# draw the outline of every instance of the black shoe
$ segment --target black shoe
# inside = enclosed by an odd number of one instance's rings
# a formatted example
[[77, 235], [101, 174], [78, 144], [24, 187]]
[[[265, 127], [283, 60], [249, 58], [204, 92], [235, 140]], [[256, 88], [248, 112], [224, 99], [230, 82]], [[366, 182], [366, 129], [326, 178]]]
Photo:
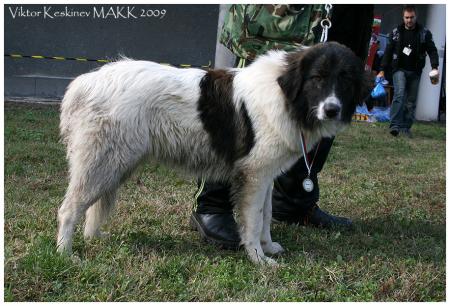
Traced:
[[203, 239], [210, 243], [226, 249], [238, 250], [240, 246], [240, 238], [237, 225], [232, 214], [201, 214], [193, 212], [191, 216], [190, 221], [192, 228], [198, 231]]
[[404, 128], [400, 130], [400, 133], [406, 137], [408, 138], [412, 138], [412, 134], [409, 128]]
[[397, 128], [391, 128], [390, 130], [390, 134], [395, 137], [398, 136], [399, 132], [399, 129]]
[[330, 229], [334, 228], [353, 229], [353, 224], [351, 220], [347, 218], [334, 216], [320, 209], [317, 205], [313, 205], [309, 210], [308, 213], [302, 216], [300, 215], [295, 216], [277, 213], [273, 211], [272, 219], [276, 222], [285, 222], [291, 224], [297, 224], [307, 226], [314, 226], [322, 228]]
[[331, 228], [338, 227], [347, 229], [351, 229], [353, 227], [353, 223], [350, 219], [343, 217], [334, 216], [322, 210], [315, 204], [311, 209], [307, 216], [305, 217], [306, 225], [310, 224], [314, 226], [326, 228]]

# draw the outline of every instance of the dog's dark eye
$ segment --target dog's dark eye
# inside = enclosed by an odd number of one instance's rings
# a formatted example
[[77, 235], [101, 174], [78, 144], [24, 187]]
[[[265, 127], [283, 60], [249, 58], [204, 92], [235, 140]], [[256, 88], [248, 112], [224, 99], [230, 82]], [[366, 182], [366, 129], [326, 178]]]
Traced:
[[315, 76], [311, 76], [310, 79], [311, 80], [314, 82], [319, 82], [323, 80], [322, 76], [316, 75]]

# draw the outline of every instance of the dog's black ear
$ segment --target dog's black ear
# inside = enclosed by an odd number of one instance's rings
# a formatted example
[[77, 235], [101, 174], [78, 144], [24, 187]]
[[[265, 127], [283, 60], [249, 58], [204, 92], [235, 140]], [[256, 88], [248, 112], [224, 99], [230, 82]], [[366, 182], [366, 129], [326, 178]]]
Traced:
[[288, 101], [294, 101], [298, 95], [301, 90], [303, 81], [302, 71], [302, 67], [303, 57], [301, 53], [296, 53], [287, 55], [287, 69], [277, 80], [278, 83]]
[[373, 87], [373, 78], [370, 72], [368, 71], [364, 71], [362, 76], [360, 85], [359, 94], [357, 94], [357, 105], [358, 103], [361, 107], [362, 106], [364, 101], [367, 99], [370, 94]]

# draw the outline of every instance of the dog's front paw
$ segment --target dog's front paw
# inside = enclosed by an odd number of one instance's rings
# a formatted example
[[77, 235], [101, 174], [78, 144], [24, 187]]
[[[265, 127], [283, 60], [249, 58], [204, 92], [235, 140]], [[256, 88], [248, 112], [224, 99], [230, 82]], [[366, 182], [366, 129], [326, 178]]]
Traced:
[[281, 253], [285, 251], [284, 250], [282, 246], [279, 243], [275, 242], [270, 242], [272, 243], [268, 243], [262, 244], [262, 248], [264, 252], [272, 255], [276, 255]]
[[265, 256], [258, 256], [255, 258], [251, 258], [252, 262], [253, 262], [256, 264], [264, 266], [278, 267], [278, 265], [277, 261], [269, 257]]
[[264, 255], [263, 251], [260, 249], [259, 253], [256, 248], [252, 250], [247, 252], [252, 262], [259, 265], [278, 266], [277, 262], [273, 259]]
[[72, 246], [65, 241], [59, 241], [61, 242], [57, 243], [57, 253], [58, 253], [63, 256], [68, 256], [72, 255]]
[[279, 265], [277, 261], [269, 257], [265, 256], [263, 260], [264, 261], [263, 265], [273, 267], [279, 267]]

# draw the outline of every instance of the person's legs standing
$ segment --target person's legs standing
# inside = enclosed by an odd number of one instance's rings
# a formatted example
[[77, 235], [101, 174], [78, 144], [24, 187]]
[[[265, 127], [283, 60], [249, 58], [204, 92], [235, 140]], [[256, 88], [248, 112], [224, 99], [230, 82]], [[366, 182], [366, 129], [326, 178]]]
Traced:
[[403, 120], [405, 91], [406, 85], [406, 79], [405, 72], [401, 70], [397, 70], [393, 75], [394, 94], [391, 106], [390, 115], [390, 132], [393, 136], [397, 136], [400, 130], [404, 124]]
[[406, 96], [404, 110], [404, 126], [403, 126], [405, 134], [410, 137], [411, 135], [410, 130], [415, 119], [416, 102], [417, 98], [418, 90], [420, 79], [420, 75], [415, 72], [408, 72], [406, 75]]

